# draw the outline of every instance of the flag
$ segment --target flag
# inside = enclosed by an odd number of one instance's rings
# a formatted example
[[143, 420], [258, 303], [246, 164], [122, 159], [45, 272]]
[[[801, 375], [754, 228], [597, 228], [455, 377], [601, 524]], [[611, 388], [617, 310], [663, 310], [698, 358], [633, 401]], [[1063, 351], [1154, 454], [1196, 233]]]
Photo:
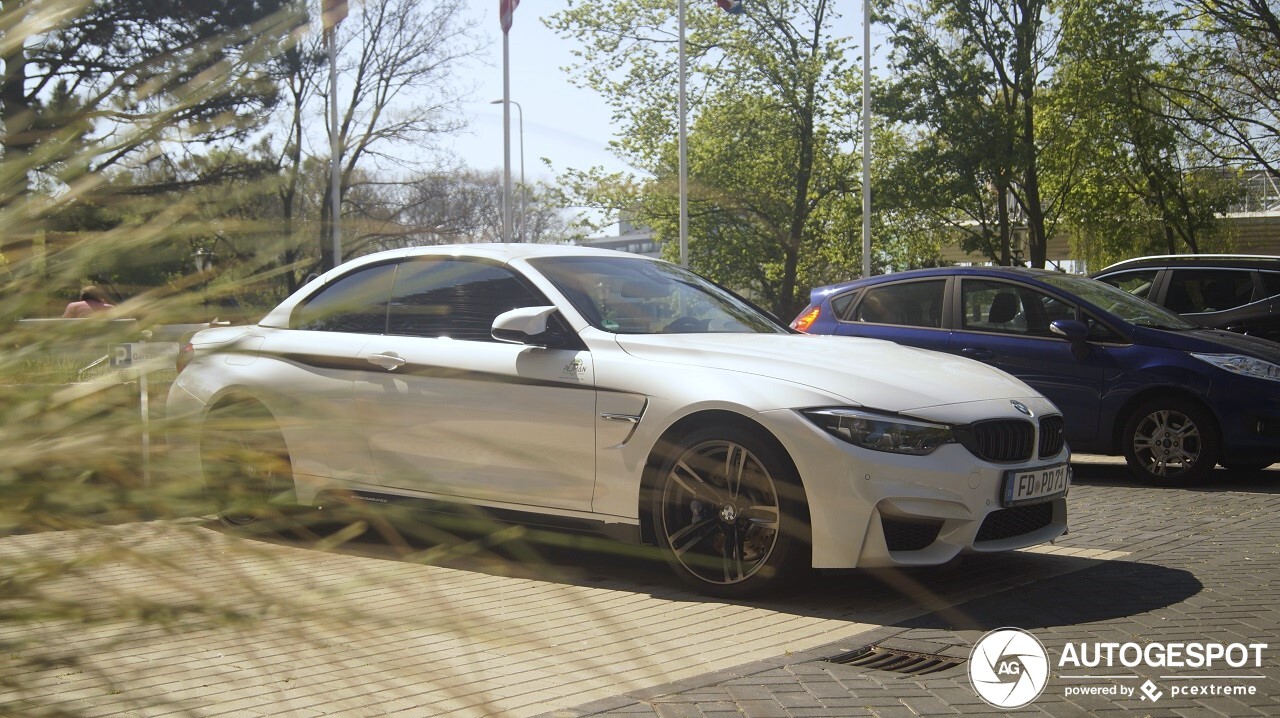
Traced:
[[512, 25], [513, 14], [519, 3], [519, 0], [499, 0], [500, 6], [499, 10], [501, 27], [504, 33], [508, 32]]
[[326, 30], [334, 29], [348, 14], [348, 4], [347, 0], [321, 0], [321, 11], [323, 27]]
[[730, 14], [739, 14], [744, 11], [743, 0], [716, 0], [717, 5]]

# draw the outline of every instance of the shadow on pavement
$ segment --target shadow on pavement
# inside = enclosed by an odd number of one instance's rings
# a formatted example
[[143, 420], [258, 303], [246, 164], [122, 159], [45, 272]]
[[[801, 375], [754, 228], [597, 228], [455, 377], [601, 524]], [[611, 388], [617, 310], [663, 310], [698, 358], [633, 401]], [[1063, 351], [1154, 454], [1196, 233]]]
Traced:
[[1138, 615], [1179, 603], [1199, 593], [1204, 588], [1202, 583], [1189, 571], [1126, 561], [1106, 561], [1090, 567], [952, 606], [930, 614], [895, 623], [898, 627], [936, 629], [954, 631], [972, 630], [985, 631], [1007, 626], [1030, 629], [1087, 624]]
[[[350, 531], [351, 523], [313, 516], [302, 524], [309, 536], [300, 536], [298, 530], [255, 533], [236, 531], [242, 537], [306, 549], [333, 551], [379, 560], [423, 563], [472, 572], [641, 594], [666, 601], [685, 603], [732, 603], [795, 615], [881, 625], [902, 625], [905, 617], [928, 614], [938, 627], [980, 627], [992, 621], [1006, 626], [1016, 617], [1029, 625], [1062, 625], [1142, 613], [1184, 599], [1201, 589], [1191, 574], [1150, 565], [1039, 553], [1017, 552], [971, 556], [944, 566], [899, 570], [859, 570], [823, 573], [783, 594], [751, 601], [723, 601], [699, 595], [682, 585], [655, 550], [598, 538], [500, 524], [479, 532], [430, 525], [434, 517], [416, 514], [370, 524], [358, 533]], [[345, 531], [352, 535], [339, 545], [325, 545], [325, 538]], [[509, 541], [496, 538], [513, 529]], [[216, 521], [208, 527], [222, 531]]]
[[1218, 467], [1206, 483], [1183, 487], [1159, 487], [1137, 481], [1123, 462], [1098, 463], [1073, 459], [1073, 483], [1083, 485], [1129, 487], [1136, 488], [1213, 493], [1228, 491], [1242, 491], [1252, 493], [1280, 494], [1280, 469], [1275, 467], [1255, 472], [1234, 472]]

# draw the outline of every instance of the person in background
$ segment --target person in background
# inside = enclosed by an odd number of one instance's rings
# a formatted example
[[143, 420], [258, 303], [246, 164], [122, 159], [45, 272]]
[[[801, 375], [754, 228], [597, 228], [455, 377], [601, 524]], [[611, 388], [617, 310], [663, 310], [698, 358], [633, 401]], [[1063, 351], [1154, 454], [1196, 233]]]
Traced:
[[91, 284], [82, 288], [79, 300], [68, 303], [63, 314], [63, 318], [82, 318], [87, 317], [97, 312], [112, 308], [114, 306], [108, 302], [106, 294], [98, 287]]

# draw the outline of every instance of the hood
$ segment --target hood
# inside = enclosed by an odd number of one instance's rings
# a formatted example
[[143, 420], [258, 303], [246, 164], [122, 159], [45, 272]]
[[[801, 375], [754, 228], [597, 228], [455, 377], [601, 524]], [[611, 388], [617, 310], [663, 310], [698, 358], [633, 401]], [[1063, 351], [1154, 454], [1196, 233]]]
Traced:
[[626, 353], [648, 361], [715, 369], [794, 383], [832, 394], [852, 404], [887, 411], [906, 413], [926, 408], [996, 399], [1037, 399], [1040, 395], [1015, 377], [979, 362], [948, 354], [907, 347], [883, 340], [799, 334], [788, 335], [710, 334], [616, 335], [617, 342]]
[[1162, 346], [1189, 352], [1224, 354], [1239, 354], [1265, 360], [1280, 365], [1280, 344], [1269, 340], [1224, 330], [1200, 329], [1181, 331], [1160, 330], [1142, 327], [1135, 327], [1134, 339], [1141, 343]]

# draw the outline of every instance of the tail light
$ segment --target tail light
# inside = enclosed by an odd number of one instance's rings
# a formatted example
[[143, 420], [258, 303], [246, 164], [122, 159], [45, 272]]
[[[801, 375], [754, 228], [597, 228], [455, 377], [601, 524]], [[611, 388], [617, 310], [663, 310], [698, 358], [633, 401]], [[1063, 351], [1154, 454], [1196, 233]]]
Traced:
[[179, 349], [175, 361], [176, 372], [180, 374], [191, 362], [194, 358], [195, 354], [194, 346], [192, 341], [193, 333], [181, 337], [179, 344]]
[[821, 312], [820, 307], [815, 306], [810, 310], [797, 317], [791, 324], [791, 328], [801, 332], [807, 332], [810, 327], [819, 317]]

